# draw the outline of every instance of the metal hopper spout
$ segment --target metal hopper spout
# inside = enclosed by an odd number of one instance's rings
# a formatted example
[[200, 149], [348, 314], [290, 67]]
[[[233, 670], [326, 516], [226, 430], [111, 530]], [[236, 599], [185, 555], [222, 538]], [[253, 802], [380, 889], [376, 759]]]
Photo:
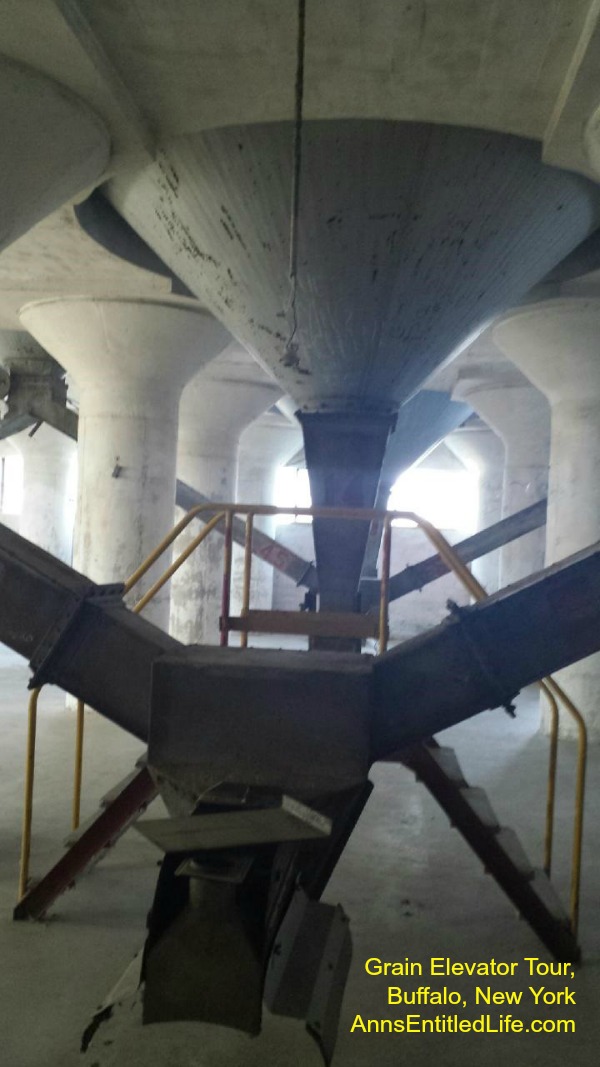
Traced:
[[[309, 473], [313, 505], [355, 508], [372, 508], [375, 504], [381, 469], [389, 435], [395, 419], [385, 414], [355, 413], [298, 413], [304, 436], [306, 461]], [[344, 611], [357, 611], [357, 593], [369, 530], [369, 523], [317, 518], [312, 522], [319, 584], [321, 610]]]

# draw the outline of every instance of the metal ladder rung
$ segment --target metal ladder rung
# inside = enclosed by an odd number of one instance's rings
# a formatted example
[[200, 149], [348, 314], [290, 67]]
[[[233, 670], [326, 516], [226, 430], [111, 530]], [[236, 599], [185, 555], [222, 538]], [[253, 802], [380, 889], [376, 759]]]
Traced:
[[226, 617], [226, 628], [231, 631], [297, 635], [304, 636], [315, 636], [361, 638], [377, 638], [379, 634], [379, 623], [377, 617], [352, 613], [283, 611], [270, 611], [250, 610], [244, 616]]
[[503, 852], [509, 859], [512, 865], [524, 879], [531, 879], [534, 874], [534, 868], [519, 839], [515, 831], [510, 828], [502, 827], [495, 836], [496, 842]]
[[13, 912], [13, 919], [18, 920], [41, 918], [60, 895], [68, 889], [96, 862], [98, 857], [137, 819], [156, 795], [156, 787], [147, 769], [142, 768], [114, 802], [103, 810], [75, 843], [40, 881], [30, 887], [17, 904]]
[[493, 831], [500, 831], [500, 826], [498, 819], [485, 790], [479, 787], [464, 786], [460, 791], [463, 797], [483, 826]]
[[546, 873], [540, 869], [536, 869], [530, 882], [530, 886], [543, 905], [552, 915], [556, 920], [569, 926], [569, 917], [560, 899]]

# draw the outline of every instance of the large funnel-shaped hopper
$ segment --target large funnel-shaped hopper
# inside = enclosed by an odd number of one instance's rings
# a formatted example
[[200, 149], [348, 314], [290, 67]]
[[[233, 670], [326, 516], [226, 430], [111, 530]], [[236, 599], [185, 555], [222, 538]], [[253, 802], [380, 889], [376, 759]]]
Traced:
[[107, 165], [109, 154], [109, 136], [103, 124], [87, 106], [63, 87], [33, 69], [0, 56], [0, 141], [2, 145], [3, 163], [0, 179], [0, 250], [22, 235], [34, 224], [100, 178]]
[[454, 127], [375, 121], [331, 121], [304, 124], [298, 229], [297, 330], [289, 347], [294, 322], [288, 279], [293, 136], [291, 124], [277, 123], [209, 131], [176, 140], [153, 166], [112, 180], [108, 194], [124, 216], [242, 342], [270, 365], [288, 391], [305, 410], [395, 410], [452, 351], [494, 314], [513, 304], [600, 223], [600, 190], [585, 178], [541, 164], [539, 144], [507, 135]]
[[[397, 411], [439, 364], [500, 311], [514, 304], [600, 223], [600, 190], [585, 178], [542, 165], [539, 144], [508, 135], [430, 124], [348, 120], [304, 123], [302, 138], [295, 287], [289, 283], [290, 195], [294, 162], [292, 124], [277, 123], [208, 131], [173, 140], [152, 166], [115, 177], [106, 191], [113, 204], [177, 274], [257, 357], [265, 361], [302, 410], [322, 417], [304, 422], [307, 455], [330, 467], [329, 474], [310, 469], [315, 503], [324, 502], [318, 487], [333, 478], [340, 452], [355, 440], [354, 455], [363, 448], [366, 420], [375, 420], [355, 492], [346, 482], [340, 495], [346, 504], [373, 504], [385, 447], [384, 417]], [[354, 431], [338, 414], [358, 415]], [[317, 449], [307, 437], [313, 429], [319, 440]]]

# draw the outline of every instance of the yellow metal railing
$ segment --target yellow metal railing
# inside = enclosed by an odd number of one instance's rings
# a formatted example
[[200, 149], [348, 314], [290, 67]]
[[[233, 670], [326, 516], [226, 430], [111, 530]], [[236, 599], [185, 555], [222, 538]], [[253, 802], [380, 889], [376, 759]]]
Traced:
[[41, 688], [36, 688], [31, 691], [28, 704], [28, 723], [26, 751], [24, 803], [20, 859], [18, 896], [19, 900], [24, 896], [27, 888], [31, 847], [31, 834], [33, 807], [33, 794], [35, 767], [35, 753], [37, 722], [37, 707]]
[[[411, 512], [328, 508], [280, 508], [264, 505], [205, 504], [192, 508], [165, 540], [134, 575], [136, 579], [144, 573], [190, 522], [204, 511], [218, 509], [219, 513], [212, 521], [215, 526], [226, 515], [225, 565], [224, 570], [223, 617], [228, 618], [231, 575], [232, 524], [234, 515], [245, 515], [244, 571], [241, 615], [248, 615], [250, 606], [252, 555], [251, 541], [254, 517], [259, 516], [287, 515], [337, 519], [383, 521], [381, 579], [379, 613], [379, 653], [385, 652], [388, 642], [388, 620], [392, 525], [397, 519], [413, 522], [427, 537], [448, 567], [459, 579], [472, 596], [478, 601], [487, 597], [487, 593], [439, 530], [426, 520]], [[572, 929], [575, 934], [578, 926], [581, 874], [585, 781], [587, 754], [587, 730], [581, 714], [565, 692], [553, 678], [546, 678], [537, 683], [548, 701], [550, 712], [550, 740], [544, 840], [544, 870], [551, 872], [559, 727], [559, 700], [576, 724], [578, 735], [578, 751], [575, 794], [574, 832], [570, 897], [570, 912]], [[194, 549], [188, 545], [188, 550], [178, 558], [163, 578], [165, 582]], [[247, 646], [248, 630], [241, 634], [242, 648]], [[226, 627], [221, 642], [228, 643]]]
[[[587, 727], [580, 711], [553, 677], [549, 677], [543, 680], [543, 688], [546, 696], [555, 704], [557, 697], [575, 723], [578, 737], [578, 750], [575, 791], [575, 806], [572, 854], [572, 870], [570, 896], [570, 905], [571, 925], [573, 932], [577, 933], [579, 918], [581, 871], [583, 843], [583, 828], [587, 755]], [[558, 740], [558, 721], [556, 721], [554, 738], [556, 745]], [[556, 759], [550, 773], [556, 777]], [[554, 797], [554, 781], [551, 788]]]
[[[221, 645], [228, 645], [228, 626], [231, 591], [234, 516], [245, 515], [244, 562], [241, 615], [247, 617], [250, 610], [253, 523], [256, 517], [284, 515], [353, 521], [376, 521], [382, 523], [382, 559], [378, 621], [379, 655], [386, 651], [389, 639], [388, 613], [389, 607], [392, 531], [394, 520], [410, 521], [424, 533], [450, 571], [454, 573], [475, 600], [486, 599], [488, 594], [437, 528], [413, 512], [350, 508], [283, 508], [267, 505], [248, 505], [225, 503], [205, 503], [189, 510], [126, 581], [124, 587], [126, 595], [134, 588], [194, 519], [209, 511], [212, 517], [133, 607], [135, 613], [141, 612], [215, 528], [224, 522], [224, 550]], [[586, 726], [580, 712], [554, 678], [546, 678], [538, 683], [550, 705], [550, 746], [544, 844], [544, 867], [549, 875], [551, 869], [559, 727], [559, 701], [576, 723], [579, 738], [575, 797], [575, 807], [570, 904], [571, 925], [573, 932], [577, 931], [579, 911], [587, 740]], [[31, 829], [38, 690], [33, 691], [30, 698], [25, 789], [25, 798], [19, 891], [21, 898], [27, 885], [31, 839]], [[84, 726], [84, 704], [77, 701], [76, 744], [72, 823], [75, 830], [79, 824], [82, 781]], [[241, 634], [241, 648], [247, 647], [248, 633], [246, 628]]]
[[[28, 707], [28, 727], [27, 731], [23, 818], [19, 870], [18, 900], [22, 899], [26, 892], [29, 879], [33, 814], [33, 796], [35, 773], [35, 755], [38, 701], [42, 686], [31, 691]], [[84, 733], [85, 703], [77, 699], [76, 710], [76, 730], [71, 829], [76, 831], [80, 824], [81, 800], [83, 773]], [[165, 572], [133, 607], [135, 613], [141, 612], [175, 572], [205, 539], [224, 517], [222, 512], [213, 518], [179, 556], [175, 564]], [[164, 547], [159, 546], [160, 551], [155, 550], [152, 555], [125, 584], [125, 592], [129, 592], [141, 579], [147, 571], [178, 535], [179, 530], [165, 539]], [[188, 524], [184, 523], [182, 529]]]
[[[43, 686], [31, 690], [28, 705], [28, 729], [27, 729], [23, 816], [19, 871], [18, 899], [21, 900], [25, 894], [29, 878], [33, 812], [33, 796], [35, 773], [36, 741], [38, 702]], [[76, 708], [76, 733], [73, 796], [72, 801], [72, 830], [77, 829], [79, 825], [82, 779], [84, 722], [84, 704], [78, 700]]]

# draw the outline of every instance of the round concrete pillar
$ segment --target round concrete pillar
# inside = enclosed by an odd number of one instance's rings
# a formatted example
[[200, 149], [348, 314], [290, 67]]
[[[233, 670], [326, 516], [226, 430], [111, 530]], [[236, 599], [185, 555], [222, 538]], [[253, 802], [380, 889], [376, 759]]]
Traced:
[[[73, 565], [99, 583], [126, 580], [173, 525], [178, 405], [182, 387], [198, 368], [222, 350], [229, 336], [222, 326], [194, 301], [181, 299], [142, 300], [71, 297], [30, 303], [20, 313], [25, 326], [74, 377], [79, 396], [79, 484]], [[168, 625], [169, 603], [168, 585], [146, 609], [145, 616], [164, 628]], [[168, 559], [161, 560], [138, 585], [130, 599], [137, 600], [168, 564]]]
[[[505, 452], [503, 443], [491, 429], [480, 422], [476, 421], [452, 432], [443, 441], [466, 468], [475, 469], [479, 476], [478, 532], [499, 521], [502, 516], [502, 499], [503, 493]], [[494, 551], [472, 562], [471, 571], [489, 594], [497, 591], [500, 583], [500, 551]]]
[[98, 181], [107, 166], [109, 155], [109, 136], [100, 119], [80, 100], [64, 87], [29, 67], [1, 56], [0, 61], [0, 138], [4, 161], [0, 176], [0, 250], [22, 235], [32, 226], [84, 189]]
[[[516, 383], [509, 378], [504, 381], [492, 371], [488, 378], [460, 376], [454, 392], [465, 399], [498, 436], [505, 446], [505, 456], [502, 498], [502, 518], [506, 518], [542, 499], [547, 495], [550, 441], [550, 412], [547, 400], [541, 392], [526, 382]], [[503, 547], [500, 552], [499, 587], [510, 585], [542, 569], [545, 557], [545, 532], [543, 528], [534, 531]]]
[[[551, 407], [551, 446], [547, 530], [547, 563], [551, 564], [600, 540], [600, 299], [554, 299], [526, 308], [503, 319], [494, 330], [495, 342], [547, 397]], [[600, 740], [600, 653], [559, 672], [557, 677], [584, 714], [592, 740]], [[572, 721], [564, 715], [560, 719], [564, 736], [576, 736]]]
[[[241, 435], [239, 454], [236, 499], [241, 503], [276, 504], [275, 495], [276, 479], [279, 468], [285, 464], [302, 445], [302, 432], [296, 420], [292, 421], [278, 411], [269, 411], [253, 422]], [[262, 610], [270, 610], [272, 606], [274, 568], [254, 556], [252, 563], [251, 588], [251, 607]], [[233, 581], [232, 610], [236, 614], [241, 610], [243, 590], [243, 559], [241, 553], [236, 553]], [[254, 525], [274, 539], [278, 522], [276, 516], [256, 518]]]
[[75, 442], [51, 427], [42, 424], [31, 437], [27, 431], [21, 433], [13, 440], [23, 459], [23, 494], [22, 511], [19, 529], [20, 534], [68, 564], [72, 558], [74, 516], [74, 500], [76, 489], [77, 446]]
[[[239, 439], [243, 430], [266, 409], [276, 403], [282, 391], [266, 374], [244, 348], [235, 342], [207, 368], [193, 378], [183, 391], [179, 412], [179, 435], [177, 455], [177, 473], [179, 478], [212, 500], [227, 502], [235, 499]], [[171, 602], [171, 633], [185, 643], [218, 644], [223, 568], [223, 538], [214, 532], [173, 578]], [[192, 523], [176, 542], [176, 551], [181, 552], [198, 532], [198, 523]]]

